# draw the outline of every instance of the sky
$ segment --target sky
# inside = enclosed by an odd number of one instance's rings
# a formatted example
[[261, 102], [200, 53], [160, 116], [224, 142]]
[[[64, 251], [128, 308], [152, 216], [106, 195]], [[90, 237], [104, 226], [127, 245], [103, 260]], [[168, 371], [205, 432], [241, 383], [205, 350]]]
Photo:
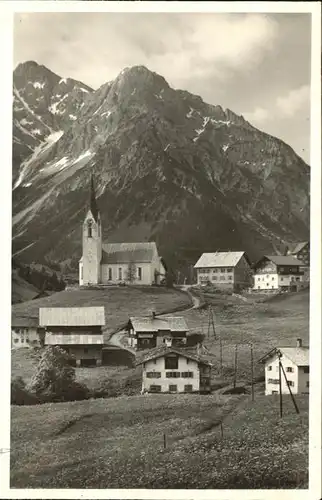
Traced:
[[309, 164], [310, 142], [310, 71], [311, 49], [311, 14], [278, 14], [250, 13], [246, 14], [192, 13], [74, 13], [63, 12], [45, 13], [16, 13], [14, 27], [14, 67], [21, 62], [32, 60], [44, 65], [62, 77], [70, 77], [96, 88], [117, 76], [124, 67], [143, 65], [163, 76], [173, 88], [180, 88], [201, 96], [208, 103], [220, 105], [242, 115], [256, 127], [285, 141]]

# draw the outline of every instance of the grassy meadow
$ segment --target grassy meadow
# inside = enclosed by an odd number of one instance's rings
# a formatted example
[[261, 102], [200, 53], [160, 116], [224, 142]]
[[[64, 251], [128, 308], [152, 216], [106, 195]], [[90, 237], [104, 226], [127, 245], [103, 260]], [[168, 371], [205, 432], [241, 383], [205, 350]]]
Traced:
[[[68, 403], [45, 404], [38, 407], [12, 407], [11, 428], [11, 488], [18, 488], [248, 488], [307, 488], [308, 407], [308, 396], [299, 396], [297, 400], [301, 413], [297, 415], [288, 396], [284, 396], [284, 418], [279, 419], [278, 398], [256, 394], [254, 403], [249, 396], [197, 395], [157, 395], [110, 398]], [[223, 419], [223, 437], [218, 424]], [[164, 434], [166, 434], [166, 448], [164, 448]]]

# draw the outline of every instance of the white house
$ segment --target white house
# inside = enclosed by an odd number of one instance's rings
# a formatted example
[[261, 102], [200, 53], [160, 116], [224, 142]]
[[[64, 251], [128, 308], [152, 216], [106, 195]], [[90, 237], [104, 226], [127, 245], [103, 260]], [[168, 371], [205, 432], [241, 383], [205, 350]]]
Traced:
[[265, 364], [265, 395], [279, 394], [279, 358], [286, 374], [287, 383], [282, 370], [281, 372], [281, 390], [282, 394], [289, 394], [288, 384], [293, 394], [305, 394], [309, 393], [309, 348], [302, 345], [302, 340], [298, 338], [296, 347], [287, 346], [285, 347], [277, 347], [271, 350], [263, 357], [258, 361]]
[[145, 349], [157, 347], [165, 344], [167, 340], [171, 341], [171, 345], [176, 346], [185, 346], [188, 329], [185, 318], [177, 316], [168, 316], [158, 317], [153, 311], [150, 317], [131, 317], [128, 324], [129, 338], [129, 345], [137, 349]]
[[101, 219], [96, 200], [93, 182], [91, 178], [91, 190], [90, 205], [83, 224], [82, 252], [82, 257], [79, 262], [79, 285], [83, 286], [103, 284], [107, 284], [130, 283], [138, 285], [146, 285], [159, 284], [165, 276], [166, 271], [163, 259], [159, 256], [156, 244], [155, 242], [113, 243], [102, 241], [102, 234]]
[[67, 352], [74, 357], [76, 366], [89, 366], [102, 364], [102, 349], [104, 344], [103, 329], [105, 325], [105, 311], [104, 307], [54, 307], [50, 308], [39, 308], [39, 325], [45, 329], [45, 346], [52, 345], [61, 347]]
[[203, 253], [197, 262], [194, 267], [197, 271], [197, 285], [205, 285], [210, 283], [219, 288], [233, 290], [237, 291], [242, 289], [251, 285], [251, 277], [252, 275], [250, 262], [245, 252], [241, 251], [237, 252], [225, 252]]
[[188, 392], [207, 393], [211, 392], [211, 365], [208, 361], [203, 359], [198, 355], [189, 353], [185, 350], [173, 347], [162, 346], [149, 351], [136, 365], [143, 365], [142, 376], [142, 392], [167, 393], [184, 393]]
[[11, 322], [11, 345], [13, 349], [21, 348], [36, 347], [40, 347], [41, 345], [40, 331], [38, 318], [32, 317], [23, 317], [13, 316]]
[[300, 268], [303, 264], [298, 260], [292, 256], [287, 256], [276, 255], [272, 256], [264, 256], [254, 266], [254, 278], [253, 290], [296, 290], [298, 286], [303, 280], [303, 271], [300, 271]]

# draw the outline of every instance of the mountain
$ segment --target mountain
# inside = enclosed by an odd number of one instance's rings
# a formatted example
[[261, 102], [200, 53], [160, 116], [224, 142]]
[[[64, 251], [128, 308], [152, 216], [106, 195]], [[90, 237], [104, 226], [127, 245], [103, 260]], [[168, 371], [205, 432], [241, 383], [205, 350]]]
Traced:
[[228, 109], [205, 103], [200, 97], [185, 91], [172, 89], [164, 78], [142, 66], [126, 68], [115, 79], [94, 90], [83, 84], [72, 80], [63, 81], [47, 69], [34, 63], [26, 63], [17, 67], [14, 73], [14, 133], [19, 131], [23, 119], [35, 120], [28, 130], [39, 128], [41, 133], [34, 144], [27, 134], [14, 137], [14, 169], [16, 180], [13, 192], [13, 252], [23, 260], [77, 260], [81, 255], [81, 226], [88, 198], [90, 174], [95, 173], [98, 202], [102, 215], [104, 238], [113, 241], [156, 240], [164, 257], [174, 265], [184, 266], [195, 261], [201, 252], [229, 249], [247, 251], [252, 259], [290, 242], [309, 238], [309, 166], [284, 142], [255, 128], [241, 116]]

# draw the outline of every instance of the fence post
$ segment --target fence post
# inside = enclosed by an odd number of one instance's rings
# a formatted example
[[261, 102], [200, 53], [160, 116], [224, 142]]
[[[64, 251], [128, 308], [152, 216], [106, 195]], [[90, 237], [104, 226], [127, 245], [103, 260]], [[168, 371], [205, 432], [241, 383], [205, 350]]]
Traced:
[[166, 435], [164, 432], [163, 437], [164, 449], [166, 449], [167, 445], [166, 439]]

